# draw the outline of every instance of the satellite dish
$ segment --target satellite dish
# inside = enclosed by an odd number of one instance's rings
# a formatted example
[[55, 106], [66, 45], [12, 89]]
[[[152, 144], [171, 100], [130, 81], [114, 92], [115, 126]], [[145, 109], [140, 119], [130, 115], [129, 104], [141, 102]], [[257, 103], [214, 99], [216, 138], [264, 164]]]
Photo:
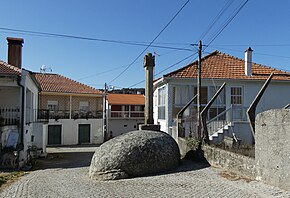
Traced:
[[42, 65], [40, 68], [40, 73], [43, 73], [52, 72], [52, 69], [49, 67], [44, 66], [46, 65]]

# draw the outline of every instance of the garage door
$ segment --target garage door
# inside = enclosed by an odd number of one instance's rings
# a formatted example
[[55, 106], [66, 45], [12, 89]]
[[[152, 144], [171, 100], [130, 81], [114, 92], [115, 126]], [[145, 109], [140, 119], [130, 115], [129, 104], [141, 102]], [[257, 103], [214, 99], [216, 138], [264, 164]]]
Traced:
[[79, 132], [78, 134], [79, 144], [90, 143], [90, 124], [79, 124]]
[[61, 125], [49, 125], [48, 128], [48, 145], [60, 145], [61, 143]]

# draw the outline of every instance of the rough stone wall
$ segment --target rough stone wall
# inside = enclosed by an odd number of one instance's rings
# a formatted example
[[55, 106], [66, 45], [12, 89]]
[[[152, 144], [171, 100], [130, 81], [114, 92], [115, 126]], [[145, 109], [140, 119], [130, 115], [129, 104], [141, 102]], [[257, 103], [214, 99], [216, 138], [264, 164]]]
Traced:
[[213, 165], [217, 166], [230, 171], [235, 172], [254, 179], [256, 176], [256, 165], [255, 160], [256, 159], [245, 156], [234, 153], [217, 148], [208, 146], [203, 146], [203, 149], [205, 157], [210, 164]]
[[290, 190], [290, 110], [280, 109], [274, 109], [276, 110], [271, 110], [258, 114], [256, 118], [256, 132], [255, 136], [256, 144], [256, 149], [255, 154], [257, 165], [257, 179], [286, 190]]

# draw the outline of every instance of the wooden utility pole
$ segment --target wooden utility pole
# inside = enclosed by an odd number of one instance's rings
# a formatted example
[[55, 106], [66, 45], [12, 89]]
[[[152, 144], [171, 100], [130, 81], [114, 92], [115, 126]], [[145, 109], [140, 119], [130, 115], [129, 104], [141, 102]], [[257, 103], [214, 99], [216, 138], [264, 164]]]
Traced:
[[197, 128], [198, 134], [198, 140], [201, 141], [201, 109], [201, 66], [202, 50], [202, 43], [200, 39], [198, 47], [198, 58], [197, 75], [197, 104], [198, 120], [198, 124]]

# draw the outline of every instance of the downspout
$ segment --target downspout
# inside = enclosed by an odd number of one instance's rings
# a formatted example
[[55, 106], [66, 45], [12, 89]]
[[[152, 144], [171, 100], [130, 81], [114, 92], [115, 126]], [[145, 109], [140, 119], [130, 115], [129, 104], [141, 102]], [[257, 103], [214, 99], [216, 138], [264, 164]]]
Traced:
[[24, 106], [25, 94], [25, 88], [21, 83], [21, 76], [18, 76], [17, 79], [17, 83], [21, 88], [22, 92], [21, 90], [21, 108], [20, 125], [20, 141], [19, 146], [20, 150], [23, 150], [24, 148], [24, 143], [23, 145], [24, 139], [24, 114], [25, 110], [24, 108], [25, 104]]

